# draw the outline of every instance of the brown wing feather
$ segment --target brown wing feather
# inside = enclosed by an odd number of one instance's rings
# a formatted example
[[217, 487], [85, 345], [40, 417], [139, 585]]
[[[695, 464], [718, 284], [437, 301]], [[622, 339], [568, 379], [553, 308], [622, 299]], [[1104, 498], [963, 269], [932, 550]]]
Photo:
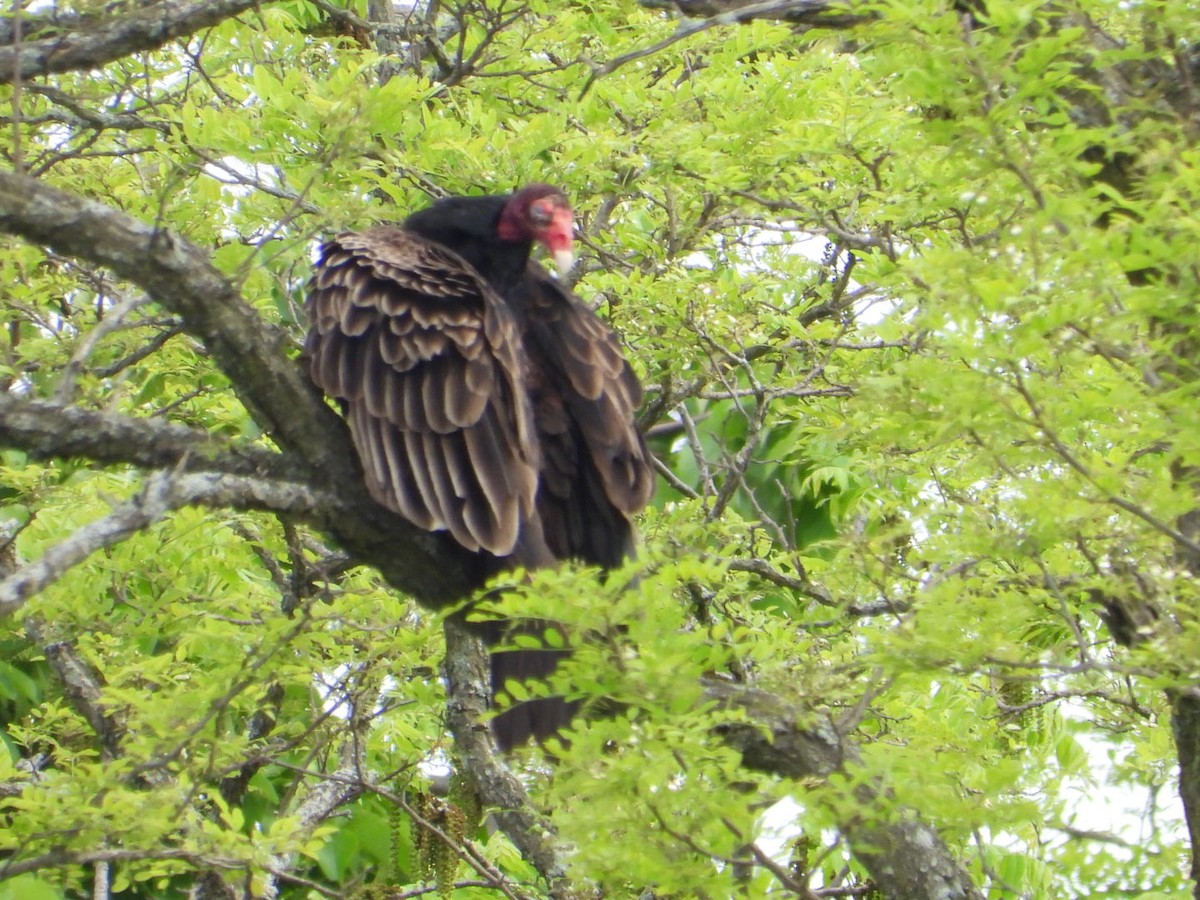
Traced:
[[629, 517], [648, 504], [654, 489], [654, 475], [649, 453], [634, 418], [643, 396], [640, 384], [623, 357], [618, 340], [609, 327], [577, 299], [552, 280], [540, 265], [531, 264], [527, 281], [527, 347], [533, 359], [529, 374], [542, 456], [542, 482], [538, 504], [548, 540], [557, 556], [574, 556], [605, 566], [616, 566], [631, 551]]
[[342, 403], [373, 497], [423, 529], [448, 530], [463, 547], [507, 557], [519, 540], [522, 527], [534, 513], [539, 460], [514, 320], [490, 286], [465, 262], [450, 251], [399, 228], [383, 227], [361, 233], [345, 234], [325, 244], [308, 292], [310, 327], [305, 346], [314, 380], [326, 393]]

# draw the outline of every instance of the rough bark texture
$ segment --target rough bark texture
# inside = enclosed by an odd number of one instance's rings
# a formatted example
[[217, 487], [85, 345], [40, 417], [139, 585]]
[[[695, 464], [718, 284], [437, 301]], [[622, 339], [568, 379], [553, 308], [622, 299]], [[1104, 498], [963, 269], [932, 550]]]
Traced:
[[491, 693], [490, 665], [486, 648], [481, 640], [468, 629], [458, 616], [447, 618], [444, 626], [447, 648], [445, 667], [448, 694], [447, 723], [453, 734], [464, 772], [483, 806], [492, 810], [493, 820], [549, 883], [551, 897], [564, 899], [582, 896], [567, 878], [565, 863], [548, 824], [535, 811], [523, 786], [504, 763], [496, 748], [485, 720]]
[[1180, 795], [1184, 808], [1190, 842], [1193, 849], [1191, 861], [1190, 876], [1194, 882], [1192, 896], [1200, 900], [1200, 861], [1195, 850], [1200, 846], [1200, 696], [1194, 688], [1184, 691], [1171, 693], [1172, 709], [1172, 731], [1179, 758]]
[[[1083, 35], [1075, 74], [1087, 88], [1063, 87], [1062, 103], [1074, 123], [1101, 129], [1122, 121], [1131, 134], [1139, 122], [1152, 119], [1169, 121], [1194, 138], [1200, 136], [1200, 108], [1195, 85], [1200, 82], [1200, 51], [1178, 43], [1167, 53], [1096, 64], [1097, 53], [1118, 51], [1124, 44], [1088, 17], [1063, 3], [1054, 17], [1056, 27], [1078, 27]], [[1167, 691], [1172, 711], [1172, 730], [1180, 765], [1180, 792], [1191, 841], [1193, 896], [1200, 900], [1200, 690], [1192, 686]], [[685, 15], [707, 17], [700, 22], [680, 26], [679, 34], [686, 36], [709, 25], [760, 18], [794, 22], [810, 22], [830, 11], [854, 12], [855, 4], [808, 0], [755, 3], [744, 0], [638, 0], [643, 7], [675, 9]], [[1157, 597], [1111, 596], [1094, 594], [1114, 641], [1129, 647], [1153, 638], [1160, 630], [1179, 627], [1163, 617]], [[1099, 167], [1091, 182], [1115, 189], [1119, 196], [1138, 198], [1144, 174], [1135, 143], [1115, 152], [1104, 146], [1086, 147], [1081, 156]], [[1200, 507], [1176, 520], [1177, 562], [1194, 576], [1200, 574], [1200, 557], [1194, 551], [1200, 539]], [[1184, 334], [1178, 347], [1159, 365], [1179, 383], [1194, 384], [1200, 374], [1192, 362], [1197, 358], [1195, 342]], [[985, 25], [987, 2], [976, 0], [954, 4], [968, 29]], [[1132, 286], [1170, 282], [1170, 273], [1144, 268], [1125, 273]], [[1200, 498], [1200, 475], [1194, 471], [1177, 471], [1177, 483], [1188, 484]], [[894, 896], [951, 897], [959, 894], [930, 892], [932, 883], [912, 894], [897, 892]], [[821, 17], [821, 24], [834, 28], [854, 24], [853, 15], [843, 21]], [[908, 835], [919, 843], [925, 839], [917, 830]], [[645, 55], [637, 50], [616, 63]], [[891, 846], [891, 839], [884, 837], [876, 846]], [[1150, 156], [1159, 151], [1152, 145], [1145, 148]], [[1096, 224], [1108, 226], [1107, 216]], [[897, 869], [899, 881], [908, 884]]]
[[121, 17], [92, 21], [76, 16], [62, 21], [52, 16], [34, 16], [23, 19], [19, 31], [9, 19], [0, 31], [0, 59], [0, 83], [20, 81], [47, 74], [95, 68], [132, 53], [155, 49], [175, 39], [214, 25], [258, 5], [254, 0], [197, 0], [193, 2], [164, 0]]
[[[478, 582], [473, 557], [440, 535], [423, 532], [374, 503], [367, 493], [346, 426], [283, 351], [291, 339], [277, 327], [266, 324], [201, 250], [168, 231], [157, 229], [101, 204], [67, 194], [33, 179], [10, 173], [0, 173], [0, 230], [105, 267], [143, 288], [157, 303], [183, 317], [188, 332], [203, 342], [232, 383], [240, 399], [283, 451], [282, 469], [301, 473], [320, 486], [336, 485], [342, 509], [338, 515], [322, 516], [320, 522], [350, 554], [379, 570], [392, 585], [434, 606], [454, 601]], [[156, 422], [146, 443], [137, 439], [138, 456], [161, 452], [165, 433]], [[33, 426], [4, 425], [15, 432], [26, 426], [28, 439], [53, 430], [50, 425]], [[112, 444], [96, 452], [98, 458], [114, 455]], [[80, 434], [70, 441], [76, 453], [82, 451]], [[123, 436], [130, 439], [135, 432], [130, 419]]]
[[293, 451], [312, 466], [347, 475], [347, 460], [334, 457], [335, 435], [343, 426], [299, 369], [280, 352], [291, 341], [280, 329], [267, 325], [202, 251], [170, 232], [146, 224], [102, 204], [64, 193], [36, 180], [11, 173], [0, 173], [0, 229], [63, 253], [99, 264], [145, 289], [158, 303], [183, 317], [188, 331], [201, 340], [231, 380], [234, 389], [256, 418], [285, 450]]
[[259, 447], [229, 444], [204, 431], [180, 425], [89, 410], [67, 405], [20, 399], [6, 393], [0, 393], [0, 445], [22, 449], [36, 458], [82, 457], [104, 463], [126, 463], [143, 468], [169, 468], [184, 472], [203, 471], [285, 480], [301, 478], [304, 473], [283, 455]]
[[[1190, 872], [1193, 883], [1193, 897], [1200, 900], [1200, 687], [1189, 686], [1169, 690], [1167, 694], [1172, 709], [1171, 726], [1179, 762], [1179, 791], [1184, 810], [1192, 850]], [[1200, 509], [1195, 509], [1179, 517], [1176, 524], [1181, 533], [1194, 544], [1200, 539]], [[1179, 561], [1193, 577], [1200, 577], [1200, 558], [1191, 549], [1181, 549], [1178, 554]], [[1196, 472], [1180, 470], [1177, 474], [1182, 481], [1191, 485], [1193, 494], [1200, 495]], [[1186, 374], [1190, 382], [1196, 381], [1194, 368], [1189, 363]], [[1194, 361], [1195, 355], [1182, 357]]]
[[[144, 288], [158, 303], [184, 317], [188, 331], [205, 344], [248, 408], [282, 451], [228, 446], [187, 428], [0, 397], [0, 442], [46, 457], [79, 455], [107, 463], [303, 482], [312, 488], [336, 487], [337, 500], [311, 499], [311, 518], [360, 561], [377, 567], [393, 586], [436, 605], [461, 597], [478, 580], [469, 557], [438, 536], [422, 533], [377, 506], [366, 493], [345, 428], [283, 351], [290, 337], [264, 323], [201, 249], [107, 207], [63, 193], [31, 179], [0, 172], [0, 229], [57, 251], [102, 265]], [[211, 0], [189, 3], [166, 0], [107, 22], [30, 17], [23, 20], [23, 42], [8, 22], [0, 25], [0, 83], [98, 66], [132, 52], [152, 49], [253, 7], [251, 0]], [[563, 860], [544, 822], [533, 811], [522, 787], [495, 754], [480, 718], [486, 706], [488, 676], [483, 649], [456, 621], [447, 624], [447, 674], [451, 687], [449, 718], [470, 776], [485, 803], [498, 809], [497, 821], [547, 880], [555, 897], [573, 896]], [[719, 736], [741, 752], [746, 766], [788, 777], [823, 777], [855, 767], [857, 752], [830, 720], [783, 705], [776, 696], [715, 680], [707, 686], [711, 700], [744, 709], [755, 724], [728, 728]], [[933, 828], [912, 814], [877, 822], [866, 816], [841, 824], [882, 893], [893, 900], [982, 897]], [[677, 0], [669, 8], [713, 20], [683, 28], [673, 42], [708, 27], [763, 18], [834, 27], [862, 20], [845, 13], [846, 4], [808, 0], [759, 3]], [[1194, 847], [1200, 836], [1200, 699], [1191, 689], [1172, 693], [1173, 727], [1181, 764], [1181, 787]], [[95, 702], [94, 685], [63, 644], [57, 650], [63, 684], [79, 686], [73, 702], [86, 713], [112, 753], [119, 743], [119, 728]], [[318, 822], [359, 789], [333, 780], [301, 801], [300, 812]], [[858, 788], [862, 809], [886, 807], [886, 785], [868, 784]], [[1122, 82], [1109, 72], [1100, 80], [1106, 97], [1119, 96]], [[666, 0], [642, 0], [644, 6], [663, 8]], [[95, 854], [71, 861], [86, 863], [108, 857]], [[214, 874], [212, 897], [225, 888]], [[669, 42], [623, 59], [640, 58]]]
[[161, 472], [148, 479], [142, 491], [133, 500], [118, 507], [110, 514], [79, 529], [67, 538], [46, 550], [36, 560], [18, 569], [0, 581], [0, 617], [12, 614], [30, 597], [45, 588], [96, 551], [113, 546], [163, 519], [171, 511], [185, 505], [204, 505], [235, 509], [257, 509], [310, 518], [319, 508], [334, 509], [338, 506], [330, 494], [324, 498], [304, 485], [209, 473], [197, 473], [174, 476]]
[[[499, 758], [484, 721], [491, 688], [485, 647], [458, 619], [450, 618], [445, 627], [447, 642], [448, 723], [455, 736], [463, 769], [484, 806], [496, 809], [495, 822], [549, 881], [553, 897], [588, 896], [566, 878], [565, 863], [546, 823], [533, 813], [524, 789]], [[748, 722], [723, 728], [716, 736], [741, 753], [746, 767], [788, 778], [824, 778], [838, 772], [851, 772], [860, 758], [857, 751], [825, 714], [785, 704], [777, 695], [714, 677], [705, 680], [706, 699], [723, 708], [736, 708], [747, 714]], [[869, 782], [856, 789], [863, 815], [843, 824], [846, 834], [883, 896], [893, 900], [984, 900], [971, 878], [934, 829], [911, 810], [901, 810], [892, 818], [870, 812], [889, 808], [886, 785]]]
[[[100, 204], [75, 197], [23, 176], [0, 173], [0, 230], [105, 267], [143, 288], [159, 304], [182, 317], [188, 332], [203, 342], [234, 386], [239, 397], [281, 449], [278, 459], [265, 450], [229, 451], [195, 433], [119, 417], [73, 412], [74, 420], [53, 421], [62, 411], [9, 399], [0, 402], [0, 430], [7, 440], [43, 455], [78, 454], [105, 461], [157, 466], [177, 461], [189, 471], [241, 472], [260, 467], [276, 476], [284, 473], [322, 489], [336, 485], [337, 505], [318, 509], [313, 519], [359, 561], [374, 566], [396, 587], [432, 604], [444, 603], [463, 596], [478, 580], [471, 558], [442, 537], [421, 532], [376, 505], [367, 495], [345, 427], [283, 351], [289, 340], [280, 330], [265, 324], [198, 247]], [[551, 834], [529, 804], [522, 787], [493, 752], [479, 717], [486, 705], [488, 677], [473, 638], [448, 627], [447, 673], [453, 690], [449, 716], [474, 783], [485, 803], [498, 809], [497, 821], [546, 879], [555, 897], [577, 896]], [[977, 897], [966, 873], [930, 828], [914, 817], [891, 824], [845, 824], [881, 887], [891, 886], [894, 898]], [[832, 726], [803, 723], [796, 711], [765, 708], [763, 694], [746, 694], [735, 700], [766, 724], [772, 740], [757, 729], [737, 729], [724, 736], [742, 750], [749, 765], [788, 775], [828, 775], [853, 761], [853, 753]]]
[[[895, 805], [887, 802], [887, 787], [874, 781], [859, 786], [855, 793], [863, 814], [841, 826], [882, 895], [890, 900], [980, 900], [984, 897], [933, 827], [911, 811], [901, 811], [890, 819], [883, 811]], [[746, 767], [790, 778], [827, 777], [837, 772], [852, 773], [860, 758], [856, 748], [825, 714], [786, 705], [774, 694], [710, 677], [705, 683], [707, 697], [719, 706], [744, 710], [751, 724], [724, 727], [720, 737], [741, 752]]]

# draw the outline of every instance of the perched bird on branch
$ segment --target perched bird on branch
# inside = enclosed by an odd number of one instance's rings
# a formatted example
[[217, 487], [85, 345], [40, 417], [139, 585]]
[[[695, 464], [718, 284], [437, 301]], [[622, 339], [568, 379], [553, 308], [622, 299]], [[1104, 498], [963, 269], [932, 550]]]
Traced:
[[[548, 566], [569, 558], [607, 568], [618, 566], [633, 550], [632, 515], [647, 505], [655, 484], [649, 454], [633, 418], [643, 393], [611, 330], [530, 256], [534, 243], [544, 244], [562, 275], [573, 263], [573, 213], [563, 192], [538, 183], [506, 196], [446, 197], [400, 224], [343, 234], [325, 244], [309, 287], [306, 350], [314, 382], [342, 406], [373, 497], [423, 530], [448, 532], [459, 545], [479, 555], [487, 572]], [[573, 710], [559, 697], [516, 705], [493, 720], [498, 744], [507, 749], [531, 737], [546, 738], [567, 722]], [[563, 651], [518, 650], [492, 654], [493, 692], [511, 678], [543, 677], [552, 671]], [[504, 626], [495, 624], [485, 635], [493, 644], [503, 638]]]

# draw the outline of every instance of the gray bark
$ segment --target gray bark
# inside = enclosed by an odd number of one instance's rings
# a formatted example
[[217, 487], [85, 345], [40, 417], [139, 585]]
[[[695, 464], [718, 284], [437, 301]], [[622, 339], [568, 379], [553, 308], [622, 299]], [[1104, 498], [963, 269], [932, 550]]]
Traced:
[[8, 19], [0, 31], [0, 59], [0, 83], [17, 82], [48, 74], [92, 69], [133, 53], [155, 49], [175, 39], [214, 25], [258, 5], [254, 0], [164, 0], [116, 18], [91, 20], [80, 17], [30, 16], [22, 19], [18, 28]]

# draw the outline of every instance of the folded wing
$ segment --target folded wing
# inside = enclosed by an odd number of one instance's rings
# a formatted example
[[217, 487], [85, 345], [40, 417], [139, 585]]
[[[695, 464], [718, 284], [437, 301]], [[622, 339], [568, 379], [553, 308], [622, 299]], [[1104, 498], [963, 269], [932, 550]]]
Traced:
[[649, 502], [655, 485], [651, 459], [634, 417], [642, 399], [642, 388], [622, 354], [618, 338], [603, 321], [534, 262], [528, 269], [526, 339], [535, 422], [542, 453], [542, 482], [537, 501], [548, 542], [556, 558], [577, 558], [605, 567], [617, 566], [632, 553], [632, 526], [629, 519]]
[[534, 512], [540, 462], [516, 324], [510, 312], [483, 278], [454, 252], [397, 227], [380, 227], [366, 232], [342, 235], [324, 245], [308, 294], [309, 331], [305, 346], [314, 382], [342, 405], [373, 497], [424, 530], [448, 530], [462, 547], [503, 557], [510, 554]]

